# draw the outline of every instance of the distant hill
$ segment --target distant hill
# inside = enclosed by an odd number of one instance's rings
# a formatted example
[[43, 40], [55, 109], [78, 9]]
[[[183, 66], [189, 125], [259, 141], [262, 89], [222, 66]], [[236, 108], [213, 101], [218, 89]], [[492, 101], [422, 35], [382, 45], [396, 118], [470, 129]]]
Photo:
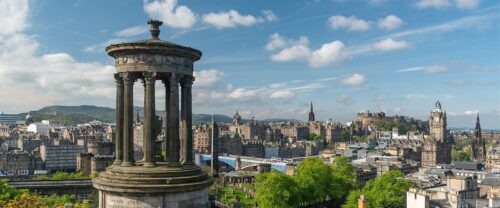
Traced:
[[[116, 117], [114, 108], [94, 106], [93, 105], [65, 106], [53, 105], [55, 106], [47, 106], [35, 111], [31, 111], [30, 114], [36, 122], [43, 120], [49, 120], [53, 122], [68, 125], [73, 125], [84, 123], [95, 120], [106, 122], [114, 122]], [[211, 122], [211, 114], [193, 114], [193, 124], [207, 123]], [[214, 121], [218, 123], [232, 123], [232, 118], [226, 115], [214, 114]], [[261, 120], [264, 122], [295, 122], [300, 121], [295, 119], [283, 119], [278, 118], [274, 119], [269, 119]], [[139, 114], [139, 118], [143, 121], [143, 107], [134, 107], [134, 120], [136, 120], [137, 110]], [[165, 112], [163, 111], [157, 111], [157, 114], [163, 117]], [[23, 119], [28, 114], [26, 113], [19, 114]], [[243, 122], [250, 121], [249, 119], [243, 119]]]
[[[31, 111], [30, 114], [35, 121], [50, 120], [53, 122], [69, 125], [74, 125], [88, 122], [93, 120], [97, 120], [105, 122], [114, 122], [116, 117], [114, 108], [102, 107], [90, 105], [70, 106], [60, 106], [56, 105], [54, 106], [47, 106], [35, 111]], [[193, 124], [207, 123], [211, 122], [211, 115], [207, 114], [193, 114]], [[221, 123], [219, 122], [230, 123], [233, 118], [223, 115], [215, 114], [214, 117], [215, 122]], [[141, 121], [143, 120], [143, 107], [134, 107], [134, 120], [136, 119], [137, 111], [138, 110]], [[165, 111], [158, 111], [157, 114], [163, 117]], [[19, 114], [23, 119], [28, 114], [26, 113]]]

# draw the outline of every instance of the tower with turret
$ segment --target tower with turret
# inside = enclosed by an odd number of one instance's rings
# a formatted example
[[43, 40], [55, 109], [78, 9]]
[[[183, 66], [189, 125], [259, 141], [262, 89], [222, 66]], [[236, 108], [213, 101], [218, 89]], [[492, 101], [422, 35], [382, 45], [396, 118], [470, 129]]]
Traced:
[[448, 140], [447, 125], [447, 120], [446, 111], [442, 110], [441, 104], [438, 100], [435, 104], [435, 108], [430, 112], [429, 123], [429, 135], [425, 137], [424, 142], [421, 161], [422, 161], [422, 167], [434, 167], [439, 164], [447, 164], [451, 163], [451, 145]]

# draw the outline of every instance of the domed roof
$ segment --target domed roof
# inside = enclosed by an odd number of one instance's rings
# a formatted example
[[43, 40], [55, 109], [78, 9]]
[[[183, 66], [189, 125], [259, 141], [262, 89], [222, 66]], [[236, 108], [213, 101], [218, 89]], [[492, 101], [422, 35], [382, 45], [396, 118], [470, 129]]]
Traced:
[[116, 54], [134, 54], [144, 52], [150, 53], [167, 54], [171, 54], [185, 56], [190, 57], [194, 61], [199, 60], [202, 55], [201, 51], [193, 48], [180, 45], [170, 42], [159, 39], [159, 32], [160, 34], [159, 26], [162, 25], [162, 22], [158, 20], [149, 20], [148, 23], [151, 27], [150, 31], [153, 38], [129, 42], [114, 44], [112, 44], [106, 47], [106, 51], [110, 56], [114, 56]]

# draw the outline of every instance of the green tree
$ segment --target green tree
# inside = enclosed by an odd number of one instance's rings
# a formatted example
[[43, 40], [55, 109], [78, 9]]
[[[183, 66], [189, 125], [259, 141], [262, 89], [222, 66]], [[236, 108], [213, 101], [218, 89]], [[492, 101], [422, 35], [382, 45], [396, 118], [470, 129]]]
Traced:
[[332, 185], [333, 184], [332, 169], [321, 160], [317, 158], [307, 158], [301, 163], [297, 166], [295, 174], [293, 177], [296, 181], [299, 186], [303, 202], [309, 203], [313, 203], [320, 202], [325, 200], [327, 196], [330, 196]]
[[322, 136], [315, 133], [310, 133], [312, 134], [309, 134], [308, 140], [313, 141], [321, 141], [323, 140]]
[[470, 157], [470, 153], [469, 153], [465, 151], [458, 151], [456, 155], [457, 155], [456, 157], [457, 161], [471, 161]]
[[351, 164], [349, 159], [345, 157], [337, 157], [334, 162], [332, 166], [332, 173], [333, 181], [330, 195], [337, 200], [344, 199], [348, 195], [350, 191], [355, 189], [358, 186], [356, 178], [356, 168]]
[[264, 173], [256, 175], [255, 182], [255, 187], [256, 193], [255, 197], [259, 206], [265, 208], [277, 208], [298, 207], [300, 202], [298, 191], [298, 187], [297, 183], [293, 179], [293, 178], [276, 170], [272, 170], [271, 172]]
[[0, 207], [3, 207], [8, 201], [13, 199], [23, 194], [28, 192], [28, 190], [22, 189], [17, 189], [9, 185], [7, 180], [3, 179], [5, 180], [0, 180]]
[[350, 140], [349, 139], [349, 133], [346, 131], [342, 131], [340, 134], [340, 140], [345, 142], [346, 141]]
[[405, 207], [406, 201], [405, 194], [411, 186], [411, 182], [405, 179], [403, 173], [399, 171], [389, 171], [377, 177], [372, 181], [367, 182], [365, 186], [362, 191], [352, 191], [349, 195], [346, 204], [343, 205], [343, 208], [352, 208], [357, 206], [357, 200], [361, 194], [364, 194], [368, 204], [368, 207], [382, 207], [386, 208], [395, 207]]

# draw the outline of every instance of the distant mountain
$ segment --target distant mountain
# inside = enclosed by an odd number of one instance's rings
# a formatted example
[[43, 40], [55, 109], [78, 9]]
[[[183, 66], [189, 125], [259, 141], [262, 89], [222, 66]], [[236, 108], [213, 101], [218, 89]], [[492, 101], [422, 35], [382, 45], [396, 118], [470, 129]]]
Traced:
[[[65, 106], [53, 105], [55, 106], [50, 106], [44, 107], [38, 110], [29, 112], [35, 121], [48, 120], [57, 123], [68, 125], [74, 125], [84, 123], [95, 120], [106, 122], [114, 122], [116, 117], [114, 108], [94, 106], [93, 105]], [[211, 122], [211, 114], [193, 114], [193, 124], [207, 123]], [[214, 121], [218, 123], [232, 123], [232, 118], [226, 115], [214, 114]], [[292, 119], [286, 119], [277, 118], [273, 119], [269, 119], [261, 120], [264, 122], [297, 122], [300, 120]], [[138, 112], [140, 120], [143, 121], [143, 107], [134, 107], [134, 120], [137, 120], [137, 112]], [[157, 114], [163, 117], [165, 112], [166, 111], [157, 111]], [[28, 114], [26, 113], [19, 114], [23, 119]], [[248, 119], [243, 119], [243, 122], [251, 121]]]
[[[74, 125], [88, 122], [93, 120], [97, 120], [105, 122], [114, 122], [116, 117], [114, 108], [102, 107], [90, 105], [70, 106], [60, 106], [56, 105], [54, 106], [50, 106], [44, 107], [38, 110], [29, 112], [35, 121], [50, 120], [53, 122], [69, 125]], [[207, 123], [211, 123], [211, 115], [205, 114], [193, 114], [193, 124]], [[215, 114], [214, 117], [215, 122], [221, 123], [219, 122], [230, 123], [233, 118], [223, 115]], [[143, 107], [134, 107], [134, 120], [136, 120], [137, 112], [141, 121], [143, 120]], [[163, 117], [165, 111], [157, 111], [157, 114]], [[29, 113], [21, 113], [20, 115], [23, 119]]]

